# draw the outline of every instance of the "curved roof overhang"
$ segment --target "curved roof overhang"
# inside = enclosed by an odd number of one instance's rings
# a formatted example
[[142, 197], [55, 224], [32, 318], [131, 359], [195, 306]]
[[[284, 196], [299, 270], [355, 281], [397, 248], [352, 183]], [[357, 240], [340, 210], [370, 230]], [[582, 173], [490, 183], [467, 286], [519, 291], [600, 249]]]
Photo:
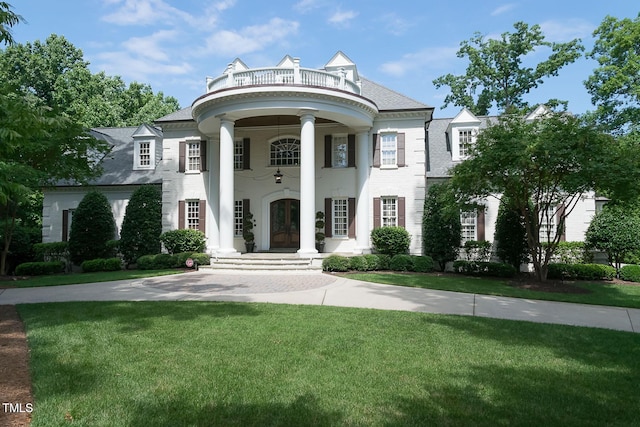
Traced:
[[353, 128], [370, 128], [378, 111], [377, 106], [371, 101], [359, 95], [344, 91], [324, 88], [303, 86], [287, 87], [277, 86], [260, 86], [231, 88], [209, 93], [195, 100], [192, 106], [192, 115], [202, 133], [208, 135], [219, 133], [221, 118], [235, 121], [246, 118], [258, 116], [281, 115], [299, 115], [304, 112], [313, 111], [315, 117], [337, 122]]

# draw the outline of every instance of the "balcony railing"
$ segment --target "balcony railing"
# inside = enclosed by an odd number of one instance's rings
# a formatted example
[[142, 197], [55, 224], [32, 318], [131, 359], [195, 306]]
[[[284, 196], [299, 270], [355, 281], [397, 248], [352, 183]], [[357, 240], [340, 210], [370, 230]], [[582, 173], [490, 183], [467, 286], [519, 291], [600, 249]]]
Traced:
[[357, 94], [361, 93], [360, 82], [355, 82], [346, 78], [346, 72], [342, 69], [335, 73], [319, 70], [302, 68], [295, 66], [292, 68], [276, 67], [272, 68], [260, 68], [248, 70], [235, 71], [230, 68], [222, 76], [215, 78], [207, 78], [207, 93], [215, 92], [222, 89], [249, 86], [272, 85], [299, 85], [321, 87], [342, 90]]

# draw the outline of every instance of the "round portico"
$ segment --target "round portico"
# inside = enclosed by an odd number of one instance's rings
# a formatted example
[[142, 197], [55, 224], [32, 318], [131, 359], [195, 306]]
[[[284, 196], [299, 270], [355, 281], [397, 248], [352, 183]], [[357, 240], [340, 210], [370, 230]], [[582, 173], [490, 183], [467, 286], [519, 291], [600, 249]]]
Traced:
[[221, 255], [238, 253], [234, 247], [234, 136], [237, 123], [246, 123], [257, 119], [279, 125], [281, 117], [296, 117], [299, 121], [300, 148], [299, 171], [299, 254], [303, 256], [316, 254], [315, 243], [316, 182], [316, 123], [334, 123], [349, 129], [356, 135], [356, 149], [360, 166], [356, 173], [356, 207], [357, 247], [364, 249], [368, 246], [369, 219], [368, 194], [369, 159], [368, 154], [369, 133], [378, 110], [373, 102], [359, 95], [358, 83], [348, 79], [347, 73], [341, 68], [334, 72], [302, 69], [295, 60], [291, 67], [278, 67], [271, 69], [244, 69], [238, 72], [231, 66], [220, 78], [207, 80], [208, 93], [197, 99], [192, 106], [192, 114], [200, 132], [208, 137], [211, 145], [209, 152], [216, 163], [210, 170], [209, 187], [211, 191], [208, 198], [212, 219], [213, 229], [210, 238], [217, 253]]

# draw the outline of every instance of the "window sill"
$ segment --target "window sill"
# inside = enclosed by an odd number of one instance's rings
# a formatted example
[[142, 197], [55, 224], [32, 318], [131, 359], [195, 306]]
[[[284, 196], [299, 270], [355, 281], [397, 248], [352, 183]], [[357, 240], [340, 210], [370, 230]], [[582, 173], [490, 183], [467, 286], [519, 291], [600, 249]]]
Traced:
[[199, 174], [202, 172], [199, 170], [186, 170], [184, 173], [187, 175], [192, 175]]
[[398, 169], [398, 165], [382, 165], [381, 164], [380, 169], [391, 170]]

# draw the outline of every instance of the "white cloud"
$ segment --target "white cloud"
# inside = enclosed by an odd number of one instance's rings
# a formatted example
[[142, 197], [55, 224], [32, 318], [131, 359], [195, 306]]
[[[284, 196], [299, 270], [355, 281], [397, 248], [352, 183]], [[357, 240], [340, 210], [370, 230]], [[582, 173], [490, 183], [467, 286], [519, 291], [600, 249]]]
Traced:
[[410, 22], [394, 13], [389, 13], [381, 16], [375, 21], [380, 22], [387, 32], [393, 35], [398, 36], [405, 34], [409, 29], [415, 26], [415, 24]]
[[497, 16], [508, 12], [516, 7], [516, 5], [512, 3], [508, 3], [498, 7], [491, 12], [491, 16]]
[[133, 37], [124, 42], [123, 45], [128, 51], [136, 55], [156, 61], [170, 61], [171, 59], [170, 55], [164, 51], [164, 46], [160, 45], [166, 41], [174, 40], [179, 37], [178, 32], [170, 30], [166, 30], [162, 31], [159, 31], [147, 37]]
[[434, 48], [427, 48], [420, 51], [403, 55], [400, 59], [383, 63], [379, 69], [384, 73], [397, 77], [401, 77], [418, 69], [432, 69], [436, 70], [449, 69], [454, 61], [457, 59], [456, 53], [459, 47], [436, 47]]
[[234, 56], [257, 51], [273, 44], [285, 41], [291, 36], [297, 33], [299, 27], [299, 23], [295, 21], [289, 21], [279, 18], [273, 18], [265, 24], [246, 27], [238, 31], [222, 30], [215, 33], [207, 39], [207, 50], [223, 56], [235, 55]]
[[555, 42], [567, 42], [575, 38], [580, 38], [582, 39], [590, 37], [597, 26], [583, 19], [570, 19], [567, 21], [562, 22], [558, 21], [546, 21], [540, 24], [540, 26], [545, 37], [548, 41]]
[[101, 71], [105, 71], [106, 75], [119, 75], [126, 79], [136, 80], [144, 82], [149, 81], [149, 76], [154, 75], [178, 75], [187, 74], [192, 72], [192, 67], [186, 62], [179, 63], [175, 61], [167, 62], [152, 60], [148, 57], [134, 55], [126, 51], [119, 51], [115, 52], [104, 52], [96, 55], [95, 68]]
[[211, 4], [199, 14], [195, 16], [178, 8], [172, 6], [164, 0], [103, 0], [106, 6], [110, 6], [119, 5], [116, 11], [102, 17], [102, 20], [117, 25], [127, 26], [128, 25], [135, 25], [139, 26], [155, 24], [170, 25], [176, 26], [185, 23], [196, 26], [211, 26], [216, 24], [220, 13], [232, 7], [236, 4], [236, 0], [221, 0]]
[[322, 6], [321, 1], [317, 0], [301, 0], [294, 5], [293, 8], [296, 11], [303, 14], [309, 13], [314, 10]]
[[338, 10], [332, 15], [331, 15], [328, 21], [333, 25], [344, 26], [348, 25], [350, 21], [356, 17], [358, 13], [354, 11], [346, 11]]

